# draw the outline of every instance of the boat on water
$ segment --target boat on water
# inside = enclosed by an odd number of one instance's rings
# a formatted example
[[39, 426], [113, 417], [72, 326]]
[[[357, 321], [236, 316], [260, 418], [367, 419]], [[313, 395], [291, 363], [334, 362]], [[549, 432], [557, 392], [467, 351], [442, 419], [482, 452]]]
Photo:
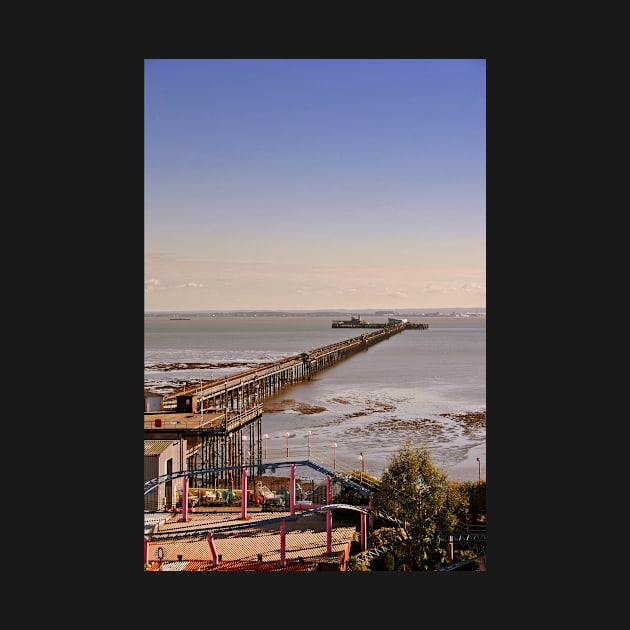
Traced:
[[170, 320], [189, 320], [192, 318], [188, 317], [171, 317]]

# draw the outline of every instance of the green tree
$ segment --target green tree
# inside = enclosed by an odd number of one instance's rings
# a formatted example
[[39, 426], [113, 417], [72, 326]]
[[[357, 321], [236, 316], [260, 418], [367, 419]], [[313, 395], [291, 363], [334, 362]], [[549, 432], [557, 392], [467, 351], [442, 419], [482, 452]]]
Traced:
[[409, 438], [398, 452], [391, 455], [389, 464], [382, 477], [379, 489], [374, 493], [372, 502], [373, 514], [385, 531], [375, 530], [371, 536], [371, 545], [377, 546], [385, 542], [392, 546], [398, 569], [433, 571], [448, 562], [447, 545], [448, 534], [454, 530], [458, 521], [458, 515], [464, 510], [467, 499], [457, 486], [449, 482], [447, 474], [434, 465], [428, 447], [416, 448]]
[[[350, 487], [342, 487], [341, 491], [332, 498], [337, 502], [353, 505], [364, 505], [368, 503], [369, 497], [362, 493], [358, 492]], [[380, 486], [380, 479], [371, 475], [357, 471], [352, 471], [346, 474], [347, 478], [362, 486], [372, 492]]]
[[486, 522], [486, 480], [479, 482], [470, 482], [472, 481], [463, 482], [460, 486], [460, 491], [467, 497], [467, 511], [466, 515], [460, 515], [460, 520], [474, 524], [481, 524]]

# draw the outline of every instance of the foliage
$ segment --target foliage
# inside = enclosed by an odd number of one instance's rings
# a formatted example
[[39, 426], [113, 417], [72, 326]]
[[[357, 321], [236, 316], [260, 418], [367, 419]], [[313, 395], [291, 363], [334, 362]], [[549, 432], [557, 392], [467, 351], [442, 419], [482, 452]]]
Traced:
[[359, 531], [355, 531], [352, 538], [350, 550], [350, 556], [355, 555], [361, 553], [360, 533]]
[[348, 563], [347, 567], [347, 571], [358, 571], [367, 572], [371, 571], [370, 564], [367, 562], [360, 561], [358, 557], [354, 556], [355, 557], [350, 557]]
[[357, 470], [354, 470], [346, 474], [347, 478], [367, 488], [372, 491], [376, 490], [380, 487], [381, 479], [366, 472], [362, 472]]
[[374, 559], [370, 563], [370, 569], [372, 570], [395, 571], [395, 555], [391, 552], [385, 552]]
[[[466, 497], [466, 513], [459, 514], [460, 520], [464, 522], [477, 523], [485, 522], [486, 518], [486, 481], [476, 482], [467, 481], [460, 485], [460, 492]], [[465, 517], [469, 515], [468, 519]]]
[[[339, 493], [333, 497], [336, 502], [352, 505], [366, 505], [369, 498], [350, 487], [343, 487]], [[346, 477], [372, 491], [380, 487], [380, 479], [365, 473], [360, 474], [360, 471], [353, 471], [346, 474]]]
[[450, 483], [446, 474], [434, 465], [428, 448], [416, 448], [409, 438], [398, 452], [391, 456], [389, 465], [383, 474], [379, 488], [372, 497], [373, 514], [381, 527], [372, 533], [370, 546], [385, 544], [391, 547], [397, 570], [403, 565], [414, 570], [436, 570], [448, 561], [446, 537], [458, 524], [458, 515], [466, 511], [467, 497], [458, 486]]
[[463, 561], [471, 559], [477, 557], [477, 553], [473, 550], [467, 549], [460, 549], [457, 554], [456, 561]]
[[[455, 558], [455, 561], [458, 562], [472, 559], [477, 557], [478, 554], [473, 550], [467, 549], [463, 549], [458, 551]], [[454, 570], [458, 571], [479, 571], [480, 564], [478, 560], [477, 561], [468, 563]]]
[[[388, 549], [370, 561], [370, 568], [374, 570], [395, 570], [405, 562], [404, 550], [408, 539], [405, 531], [398, 527], [382, 527], [373, 531], [368, 538], [368, 546], [372, 549]], [[388, 555], [387, 561], [383, 556]]]

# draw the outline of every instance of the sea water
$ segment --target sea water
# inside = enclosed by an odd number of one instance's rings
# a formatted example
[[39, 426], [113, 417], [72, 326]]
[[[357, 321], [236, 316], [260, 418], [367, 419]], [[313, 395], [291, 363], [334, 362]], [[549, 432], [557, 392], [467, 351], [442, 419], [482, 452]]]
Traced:
[[[263, 400], [263, 431], [268, 459], [284, 459], [288, 450], [290, 458], [312, 459], [343, 470], [363, 470], [371, 475], [380, 476], [394, 453], [410, 438], [415, 446], [429, 448], [434, 463], [446, 472], [450, 480], [475, 481], [486, 476], [486, 317], [452, 317], [409, 317], [409, 322], [430, 324], [427, 330], [405, 330], [319, 372], [310, 380], [288, 387], [270, 399]], [[172, 320], [167, 316], [145, 316], [144, 387], [155, 392], [168, 393], [187, 384], [221, 378], [362, 334], [363, 329], [333, 329], [331, 316], [214, 316], [205, 314], [191, 316], [190, 320]], [[363, 316], [366, 321], [385, 322], [386, 316]]]

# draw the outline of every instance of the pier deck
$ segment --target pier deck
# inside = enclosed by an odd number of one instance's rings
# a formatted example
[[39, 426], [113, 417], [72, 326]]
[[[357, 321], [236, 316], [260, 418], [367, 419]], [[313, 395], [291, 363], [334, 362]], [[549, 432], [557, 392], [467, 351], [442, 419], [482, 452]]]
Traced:
[[[197, 469], [230, 465], [241, 465], [245, 460], [245, 441], [255, 446], [248, 463], [254, 469], [262, 464], [262, 430], [263, 400], [274, 396], [287, 387], [309, 379], [315, 374], [375, 344], [409, 328], [426, 329], [428, 325], [398, 321], [394, 323], [367, 326], [376, 329], [353, 338], [301, 353], [283, 360], [221, 379], [212, 380], [191, 386], [164, 397], [161, 411], [144, 412], [144, 440], [185, 440], [188, 468]], [[198, 481], [215, 483], [214, 477]], [[366, 322], [356, 322], [363, 325], [350, 327], [365, 327]]]

